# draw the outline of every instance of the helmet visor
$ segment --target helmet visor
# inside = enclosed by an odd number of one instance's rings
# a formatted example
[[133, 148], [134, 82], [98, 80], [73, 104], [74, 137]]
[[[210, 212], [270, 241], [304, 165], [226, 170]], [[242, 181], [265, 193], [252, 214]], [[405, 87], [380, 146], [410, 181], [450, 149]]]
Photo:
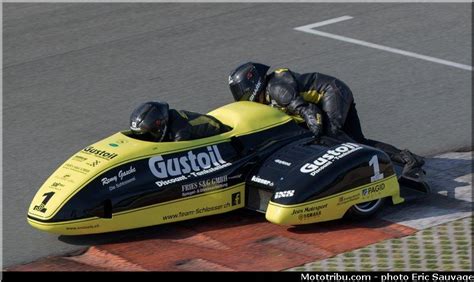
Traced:
[[244, 99], [242, 99], [244, 95], [242, 90], [239, 84], [235, 83], [237, 84], [231, 84], [230, 87], [231, 92], [235, 101], [241, 101]]
[[253, 94], [255, 85], [252, 83], [248, 81], [243, 81], [240, 83], [238, 83], [230, 85], [230, 89], [231, 91], [235, 101], [256, 101], [257, 99], [258, 94], [257, 92], [254, 96]]

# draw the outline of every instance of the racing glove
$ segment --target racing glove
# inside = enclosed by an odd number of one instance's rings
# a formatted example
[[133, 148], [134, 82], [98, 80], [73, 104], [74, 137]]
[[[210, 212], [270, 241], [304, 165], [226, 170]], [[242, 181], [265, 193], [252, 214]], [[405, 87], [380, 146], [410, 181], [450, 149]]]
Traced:
[[322, 112], [315, 104], [306, 102], [298, 93], [296, 85], [287, 84], [279, 83], [281, 84], [276, 84], [266, 89], [270, 95], [275, 101], [277, 105], [283, 108], [286, 108], [290, 114], [296, 114], [302, 117], [305, 121], [308, 127], [313, 133], [317, 139], [322, 135], [323, 131], [322, 124]]
[[298, 114], [304, 119], [307, 125], [310, 130], [314, 135], [317, 141], [318, 140], [320, 139], [323, 133], [322, 122], [322, 113], [320, 109], [314, 104], [306, 104], [306, 105], [298, 107], [297, 110]]

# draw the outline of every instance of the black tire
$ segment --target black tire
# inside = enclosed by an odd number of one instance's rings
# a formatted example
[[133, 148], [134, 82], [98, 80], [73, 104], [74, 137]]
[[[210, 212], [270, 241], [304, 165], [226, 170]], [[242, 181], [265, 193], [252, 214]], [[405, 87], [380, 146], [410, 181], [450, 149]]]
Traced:
[[356, 220], [368, 218], [372, 216], [380, 209], [381, 209], [384, 204], [386, 199], [385, 198], [381, 198], [375, 200], [358, 204], [355, 205], [350, 208], [347, 213], [347, 216], [352, 219], [358, 219]]

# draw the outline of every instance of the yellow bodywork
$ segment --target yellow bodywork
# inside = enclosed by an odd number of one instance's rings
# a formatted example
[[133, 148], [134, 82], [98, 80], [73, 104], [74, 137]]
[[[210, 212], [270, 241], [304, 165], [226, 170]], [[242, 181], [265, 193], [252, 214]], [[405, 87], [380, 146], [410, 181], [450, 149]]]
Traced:
[[[196, 218], [231, 211], [245, 206], [245, 183], [240, 183], [233, 186], [183, 198], [113, 214], [111, 219], [95, 217], [59, 222], [50, 221], [67, 202], [84, 187], [98, 176], [109, 170], [136, 160], [145, 159], [155, 156], [190, 150], [218, 143], [229, 142], [231, 137], [250, 134], [281, 125], [296, 120], [277, 109], [253, 102], [236, 102], [217, 109], [209, 113], [228, 126], [233, 127], [231, 131], [211, 137], [190, 141], [157, 143], [137, 140], [129, 137], [121, 131], [95, 143], [76, 153], [57, 169], [43, 184], [33, 199], [28, 211], [28, 223], [39, 230], [66, 235], [75, 235], [101, 233], [143, 227]], [[341, 218], [350, 207], [356, 204], [384, 197], [391, 197], [394, 204], [404, 202], [399, 193], [399, 188], [396, 176], [392, 176], [370, 184], [303, 204], [285, 206], [270, 201], [266, 213], [266, 218], [273, 223], [288, 225], [296, 225], [324, 221]], [[364, 196], [363, 191], [371, 186], [384, 184], [384, 189]]]
[[[136, 140], [127, 136], [122, 131], [95, 143], [76, 153], [57, 169], [43, 184], [31, 202], [28, 212], [28, 221], [33, 227], [50, 232], [69, 235], [97, 233], [141, 227], [226, 212], [244, 206], [244, 200], [240, 201], [239, 205], [227, 205], [231, 199], [229, 195], [239, 193], [244, 198], [244, 183], [236, 186], [164, 203], [154, 206], [113, 214], [113, 219], [95, 218], [55, 223], [51, 222], [42, 222], [53, 218], [69, 199], [99, 175], [109, 170], [129, 162], [152, 157], [158, 155], [173, 153], [225, 142], [229, 142], [231, 137], [245, 135], [271, 128], [291, 121], [292, 118], [280, 111], [264, 105], [252, 102], [236, 102], [217, 109], [208, 113], [232, 128], [232, 130], [215, 136], [190, 141], [170, 142], [163, 142], [159, 143]], [[163, 220], [163, 216], [170, 213], [188, 211], [187, 215], [176, 219]], [[222, 208], [206, 212], [189, 212], [207, 206], [222, 206]]]
[[[65, 235], [78, 235], [109, 232], [136, 228], [179, 221], [227, 212], [244, 207], [245, 191], [244, 183], [238, 185], [224, 189], [171, 201], [124, 212], [114, 213], [112, 219], [94, 217], [85, 219], [60, 222], [43, 223], [29, 218], [28, 220], [31, 226], [44, 231]], [[234, 202], [231, 201], [237, 198]]]
[[[323, 198], [301, 204], [293, 205], [282, 205], [270, 201], [266, 213], [266, 219], [273, 223], [283, 225], [299, 225], [327, 221], [342, 218], [349, 208], [353, 205], [391, 196], [393, 204], [398, 204], [404, 201], [400, 196], [399, 185], [396, 174], [378, 181], [346, 191]], [[380, 189], [375, 192], [367, 192], [376, 190]], [[366, 195], [363, 191], [367, 191]]]

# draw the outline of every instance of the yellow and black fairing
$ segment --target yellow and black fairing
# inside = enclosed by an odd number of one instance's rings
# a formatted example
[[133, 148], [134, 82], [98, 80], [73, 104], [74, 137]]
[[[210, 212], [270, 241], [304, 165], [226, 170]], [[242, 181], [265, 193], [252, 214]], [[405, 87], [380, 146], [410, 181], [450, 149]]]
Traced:
[[67, 235], [90, 234], [122, 230], [190, 219], [225, 212], [245, 206], [245, 187], [244, 182], [249, 172], [258, 162], [285, 144], [308, 135], [308, 131], [302, 129], [288, 116], [280, 111], [261, 104], [249, 102], [237, 102], [208, 113], [233, 129], [220, 135], [189, 141], [156, 143], [137, 140], [130, 137], [126, 131], [120, 132], [91, 145], [76, 153], [57, 169], [44, 183], [32, 201], [28, 211], [28, 222], [34, 227], [44, 231]]
[[315, 145], [310, 137], [287, 145], [273, 154], [251, 173], [248, 190], [268, 198], [268, 205], [262, 204], [258, 207], [254, 205], [254, 208], [266, 213], [266, 218], [271, 222], [284, 225], [296, 225], [314, 223], [342, 218], [352, 206], [384, 198], [390, 198], [394, 205], [403, 202], [403, 198], [401, 198], [399, 184], [391, 162], [387, 154], [377, 149], [359, 144], [349, 143], [336, 144], [330, 147]]

